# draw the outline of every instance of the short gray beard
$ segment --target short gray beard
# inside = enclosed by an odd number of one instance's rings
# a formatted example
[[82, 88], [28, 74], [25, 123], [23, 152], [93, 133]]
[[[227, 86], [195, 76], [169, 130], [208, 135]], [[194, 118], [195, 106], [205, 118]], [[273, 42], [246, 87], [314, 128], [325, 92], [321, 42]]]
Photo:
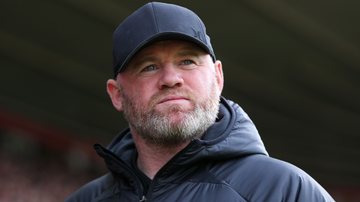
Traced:
[[194, 110], [189, 112], [183, 112], [179, 107], [175, 106], [171, 108], [171, 112], [180, 113], [184, 113], [184, 119], [178, 123], [173, 123], [168, 119], [167, 114], [161, 114], [152, 109], [148, 112], [140, 106], [136, 106], [132, 98], [131, 100], [121, 89], [123, 96], [124, 115], [126, 119], [136, 132], [147, 142], [151, 144], [163, 147], [170, 147], [184, 143], [200, 137], [216, 120], [219, 109], [219, 103], [220, 99], [217, 86], [215, 80], [211, 86], [211, 92], [207, 98], [201, 103], [195, 103]]

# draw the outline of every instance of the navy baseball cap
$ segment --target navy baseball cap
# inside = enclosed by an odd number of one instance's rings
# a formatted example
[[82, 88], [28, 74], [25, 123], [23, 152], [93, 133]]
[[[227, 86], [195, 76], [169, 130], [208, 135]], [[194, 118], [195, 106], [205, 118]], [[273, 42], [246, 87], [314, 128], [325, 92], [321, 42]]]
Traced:
[[144, 5], [127, 17], [116, 29], [113, 34], [113, 66], [114, 76], [124, 70], [132, 58], [140, 49], [153, 42], [161, 40], [174, 39], [185, 40], [196, 44], [207, 52], [215, 62], [215, 55], [210, 42], [210, 38], [206, 33], [206, 29], [204, 24], [200, 18], [192, 11], [186, 8], [177, 5], [157, 2], [152, 2]]

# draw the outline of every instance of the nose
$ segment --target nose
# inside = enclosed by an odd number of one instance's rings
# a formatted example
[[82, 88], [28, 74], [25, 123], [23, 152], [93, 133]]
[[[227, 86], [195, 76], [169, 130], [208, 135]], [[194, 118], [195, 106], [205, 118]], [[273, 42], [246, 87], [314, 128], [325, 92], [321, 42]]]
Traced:
[[161, 73], [161, 75], [159, 81], [159, 88], [162, 89], [178, 87], [180, 87], [183, 85], [184, 81], [182, 77], [182, 75], [179, 69], [178, 69], [172, 65], [167, 65], [166, 67], [162, 68]]

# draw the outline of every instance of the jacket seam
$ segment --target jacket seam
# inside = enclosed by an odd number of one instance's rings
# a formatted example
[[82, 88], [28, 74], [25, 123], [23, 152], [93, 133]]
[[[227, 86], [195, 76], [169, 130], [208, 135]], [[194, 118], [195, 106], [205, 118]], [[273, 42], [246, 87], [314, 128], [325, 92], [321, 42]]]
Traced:
[[209, 175], [210, 173], [214, 178], [219, 180], [219, 183], [210, 183], [213, 184], [220, 184], [227, 185], [225, 186], [229, 188], [229, 189], [237, 194], [246, 201], [250, 201], [249, 200], [248, 198], [244, 196], [235, 189], [225, 180], [219, 179], [216, 175], [215, 176], [213, 172], [209, 171]]

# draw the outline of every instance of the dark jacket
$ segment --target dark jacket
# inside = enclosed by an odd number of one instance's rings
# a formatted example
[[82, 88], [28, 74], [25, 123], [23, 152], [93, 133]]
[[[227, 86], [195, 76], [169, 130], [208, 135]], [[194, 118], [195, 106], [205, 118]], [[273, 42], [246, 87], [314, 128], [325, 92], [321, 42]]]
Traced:
[[245, 112], [236, 104], [231, 101], [222, 98], [218, 121], [208, 129], [201, 139], [194, 140], [167, 163], [156, 175], [153, 180], [149, 179], [137, 169], [135, 161], [137, 155], [129, 129], [123, 132], [105, 149], [99, 145], [95, 145], [96, 152], [103, 157], [110, 172], [103, 176], [87, 184], [69, 197], [67, 201], [82, 201], [86, 202], [99, 201], [160, 201], [173, 202], [177, 201], [186, 202], [190, 201], [199, 202], [229, 202], [252, 201], [256, 202], [267, 201], [301, 201], [305, 202], [334, 201], [331, 197], [318, 183], [302, 170], [288, 163], [269, 157], [254, 125]]

